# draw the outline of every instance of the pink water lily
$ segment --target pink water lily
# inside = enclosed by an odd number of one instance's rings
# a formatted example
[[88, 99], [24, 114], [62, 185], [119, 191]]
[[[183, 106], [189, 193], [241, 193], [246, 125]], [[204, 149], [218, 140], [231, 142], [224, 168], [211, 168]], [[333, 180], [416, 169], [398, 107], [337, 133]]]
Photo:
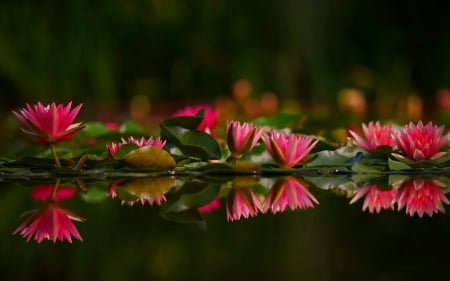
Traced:
[[362, 208], [364, 212], [367, 208], [371, 214], [375, 212], [380, 213], [381, 210], [386, 209], [390, 209], [394, 210], [394, 207], [396, 200], [398, 190], [394, 189], [386, 190], [382, 190], [378, 189], [377, 185], [373, 184], [371, 185], [365, 186], [357, 189], [350, 203], [351, 204], [355, 203], [355, 202], [364, 197], [364, 202]]
[[159, 137], [156, 138], [150, 137], [146, 139], [142, 136], [141, 139], [136, 139], [132, 136], [131, 136], [126, 140], [122, 138], [120, 143], [116, 143], [106, 144], [106, 147], [110, 156], [110, 157], [114, 158], [114, 156], [120, 149], [123, 145], [128, 144], [133, 144], [139, 147], [153, 146], [163, 149], [167, 141], [163, 140]]
[[13, 235], [18, 234], [24, 237], [28, 243], [33, 238], [38, 244], [47, 239], [54, 243], [58, 240], [62, 242], [65, 240], [72, 244], [72, 237], [78, 240], [82, 241], [82, 237], [75, 226], [72, 220], [79, 221], [84, 221], [85, 219], [70, 211], [62, 208], [53, 202], [47, 204], [41, 209], [26, 212], [21, 216], [27, 216], [23, 223], [13, 232]]
[[13, 111], [13, 114], [27, 127], [22, 129], [25, 133], [36, 136], [41, 143], [48, 144], [70, 140], [74, 135], [78, 131], [85, 127], [83, 123], [73, 123], [81, 108], [82, 104], [72, 108], [72, 102], [70, 102], [66, 105], [53, 103], [45, 106], [39, 102], [37, 104], [31, 105], [27, 103], [25, 108], [21, 109], [18, 111]]
[[292, 210], [310, 208], [314, 208], [314, 204], [318, 204], [319, 203], [312, 193], [307, 189], [302, 181], [291, 176], [287, 176], [278, 179], [270, 189], [266, 197], [263, 205], [263, 209], [265, 213], [270, 211], [274, 214], [279, 212], [283, 212], [288, 207]]
[[239, 220], [242, 217], [247, 218], [255, 216], [261, 211], [262, 207], [260, 201], [250, 188], [244, 187], [233, 187], [229, 192], [226, 201], [226, 210], [228, 222], [229, 221]]
[[379, 121], [375, 122], [372, 121], [367, 124], [369, 125], [363, 124], [362, 125], [364, 137], [359, 135], [358, 133], [352, 130], [349, 130], [349, 134], [350, 134], [356, 146], [365, 149], [369, 151], [374, 151], [380, 146], [388, 146], [395, 147], [395, 141], [392, 135], [393, 129], [391, 125], [386, 125], [382, 126]]
[[428, 181], [421, 179], [410, 179], [401, 185], [397, 198], [398, 210], [406, 207], [406, 213], [412, 216], [417, 213], [419, 217], [422, 217], [425, 212], [430, 217], [435, 213], [441, 212], [445, 214], [445, 210], [443, 204], [448, 204], [450, 203], [448, 199], [441, 188], [443, 187], [447, 187], [447, 185], [441, 181], [437, 180]]
[[269, 133], [264, 133], [262, 136], [266, 147], [269, 153], [273, 159], [280, 167], [285, 168], [290, 168], [298, 164], [314, 147], [317, 144], [318, 140], [314, 141], [314, 137], [310, 136], [303, 135], [297, 134], [290, 134], [290, 135], [278, 132], [279, 131], [273, 131]]
[[227, 122], [226, 138], [228, 147], [233, 157], [237, 159], [241, 158], [244, 154], [248, 152], [256, 145], [262, 134], [262, 130], [251, 124], [244, 122], [242, 125], [239, 121], [231, 120]]
[[[446, 155], [446, 152], [438, 152], [447, 142], [447, 135], [443, 134], [444, 130], [444, 126], [436, 127], [431, 121], [424, 125], [421, 120], [416, 125], [411, 122], [403, 129], [398, 131], [394, 134], [397, 145], [401, 152], [409, 159], [415, 161], [422, 160], [428, 158], [434, 160]], [[400, 158], [404, 155], [394, 154], [398, 158]]]
[[203, 119], [197, 128], [197, 130], [211, 133], [216, 127], [218, 122], [218, 110], [210, 105], [196, 104], [198, 105], [188, 106], [174, 112], [171, 116], [173, 117], [190, 116], [194, 116], [202, 109], [204, 109], [204, 115]]

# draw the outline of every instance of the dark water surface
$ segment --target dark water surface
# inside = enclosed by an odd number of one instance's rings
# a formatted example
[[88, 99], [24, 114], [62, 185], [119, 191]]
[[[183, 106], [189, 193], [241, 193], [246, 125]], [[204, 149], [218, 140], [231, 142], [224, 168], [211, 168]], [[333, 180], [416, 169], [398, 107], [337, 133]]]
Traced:
[[[447, 176], [414, 178], [404, 177], [376, 180], [373, 192], [397, 190], [392, 198], [395, 202], [385, 208], [376, 199], [363, 211], [364, 203], [370, 191], [355, 201], [355, 197], [365, 186], [347, 177], [325, 178], [293, 177], [276, 182], [279, 178], [258, 178], [250, 176], [230, 179], [167, 178], [111, 179], [102, 181], [67, 179], [60, 180], [56, 195], [65, 188], [74, 188], [75, 192], [57, 200], [57, 205], [86, 219], [74, 223], [83, 241], [72, 238], [72, 243], [45, 240], [38, 244], [32, 237], [29, 242], [18, 234], [12, 234], [27, 216], [20, 216], [23, 212], [45, 206], [49, 200], [42, 186], [53, 186], [55, 181], [0, 180], [0, 231], [1, 235], [0, 260], [0, 280], [263, 280], [448, 280], [450, 271], [447, 257], [449, 252], [450, 218], [444, 213], [447, 208], [446, 195], [449, 180]], [[296, 181], [311, 195], [301, 197], [310, 205], [292, 209], [288, 207], [275, 213], [270, 209], [264, 211], [264, 202], [268, 202], [268, 194], [278, 189], [278, 196], [292, 199]], [[232, 207], [237, 193], [252, 199], [251, 192], [261, 204], [260, 210], [247, 218], [235, 212], [232, 218], [227, 217], [226, 206]], [[197, 209], [212, 202], [216, 197], [219, 203], [208, 212]], [[244, 206], [254, 206], [244, 199]], [[33, 192], [40, 187], [41, 193]]]

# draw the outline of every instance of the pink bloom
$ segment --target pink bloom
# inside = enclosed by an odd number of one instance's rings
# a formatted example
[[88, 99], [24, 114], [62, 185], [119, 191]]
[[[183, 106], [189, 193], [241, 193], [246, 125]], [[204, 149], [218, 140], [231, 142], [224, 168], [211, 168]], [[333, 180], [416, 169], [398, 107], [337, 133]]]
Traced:
[[375, 184], [371, 185], [365, 186], [356, 190], [356, 192], [354, 196], [350, 202], [351, 205], [364, 196], [363, 211], [369, 208], [369, 212], [372, 213], [376, 212], [379, 213], [383, 209], [390, 209], [394, 210], [394, 206], [396, 199], [397, 191], [396, 189], [386, 190], [379, 190]]
[[123, 145], [128, 144], [133, 144], [139, 147], [153, 146], [156, 147], [160, 148], [164, 148], [166, 141], [161, 140], [160, 137], [156, 138], [148, 137], [150, 138], [146, 139], [143, 137], [140, 139], [135, 139], [135, 138], [131, 136], [126, 140], [122, 138], [121, 142], [117, 143], [106, 144], [106, 147], [110, 156], [114, 159], [114, 156], [120, 149]]
[[40, 244], [45, 239], [51, 240], [54, 244], [58, 240], [62, 242], [65, 240], [72, 244], [72, 237], [81, 241], [82, 241], [81, 235], [79, 233], [72, 220], [80, 221], [84, 221], [84, 219], [70, 211], [60, 207], [55, 203], [47, 203], [42, 209], [34, 210], [26, 212], [21, 216], [28, 215], [24, 222], [13, 232], [13, 236], [18, 233], [22, 236], [29, 242], [32, 238]]
[[210, 202], [206, 205], [199, 207], [198, 210], [201, 214], [208, 214], [214, 211], [215, 211], [219, 210], [221, 206], [219, 198], [216, 198]]
[[242, 217], [246, 218], [255, 216], [261, 209], [261, 204], [259, 200], [250, 188], [233, 187], [229, 192], [226, 201], [226, 210], [228, 222], [229, 221], [239, 220]]
[[142, 138], [137, 140], [132, 137], [132, 136], [128, 138], [128, 144], [134, 144], [140, 147], [152, 146], [160, 148], [164, 148], [166, 141], [161, 140], [158, 136], [158, 138], [154, 138], [150, 137], [147, 139], [146, 140], [143, 136]]
[[228, 121], [227, 124], [226, 136], [227, 140], [227, 144], [234, 158], [241, 158], [243, 154], [247, 153], [249, 151], [256, 145], [262, 134], [262, 130], [253, 125], [246, 123], [241, 124], [237, 121]]
[[73, 137], [74, 133], [84, 128], [83, 123], [73, 123], [82, 105], [81, 104], [72, 109], [72, 103], [70, 102], [65, 106], [61, 104], [56, 105], [55, 103], [45, 106], [39, 102], [32, 106], [27, 103], [25, 108], [21, 109], [17, 112], [13, 111], [13, 113], [28, 129], [21, 128], [25, 133], [36, 136], [41, 143], [48, 144], [69, 140]]
[[113, 122], [105, 122], [104, 125], [106, 128], [112, 131], [117, 131], [119, 130], [121, 125], [117, 123]]
[[317, 144], [318, 140], [313, 142], [314, 138], [312, 136], [308, 136], [296, 134], [287, 135], [273, 130], [270, 134], [266, 133], [263, 134], [263, 140], [268, 151], [274, 160], [280, 167], [285, 168], [290, 168], [294, 166], [300, 162], [314, 147]]
[[435, 160], [445, 155], [445, 152], [438, 152], [447, 141], [447, 136], [443, 134], [444, 126], [439, 127], [435, 126], [434, 127], [431, 121], [424, 126], [420, 120], [415, 126], [411, 121], [403, 130], [398, 130], [395, 134], [395, 139], [399, 149], [410, 159], [414, 161], [421, 160], [427, 158]]
[[406, 213], [413, 216], [416, 212], [420, 218], [425, 212], [431, 217], [434, 213], [438, 213], [438, 211], [445, 212], [444, 208], [442, 203], [448, 204], [450, 203], [443, 191], [440, 187], [448, 186], [439, 180], [427, 181], [420, 179], [410, 179], [400, 187], [397, 201], [399, 210], [406, 206]]
[[199, 125], [197, 129], [197, 130], [210, 132], [215, 129], [218, 121], [218, 112], [214, 107], [207, 105], [196, 105], [192, 106], [188, 106], [173, 113], [171, 117], [188, 116], [195, 116], [201, 109], [205, 109], [204, 116], [204, 117], [202, 121]]
[[273, 214], [284, 211], [288, 207], [293, 211], [297, 209], [314, 208], [314, 203], [318, 204], [317, 200], [303, 184], [298, 180], [290, 176], [279, 178], [271, 188], [269, 192], [266, 196], [264, 203], [264, 211], [265, 213], [270, 210]]
[[371, 151], [375, 151], [378, 146], [388, 146], [395, 147], [395, 141], [392, 136], [393, 129], [391, 125], [380, 126], [380, 122], [377, 121], [376, 123], [370, 122], [367, 127], [366, 124], [362, 124], [363, 131], [364, 135], [364, 138], [362, 137], [354, 131], [350, 129], [349, 133], [353, 139], [356, 146]]
[[[49, 184], [45, 185], [39, 185], [32, 188], [31, 192], [31, 196], [33, 200], [38, 201], [47, 201], [51, 200], [52, 193], [54, 189], [55, 184]], [[66, 187], [58, 186], [53, 199], [53, 201], [58, 202], [62, 200], [70, 199], [71, 198], [77, 193], [77, 189], [73, 187]]]

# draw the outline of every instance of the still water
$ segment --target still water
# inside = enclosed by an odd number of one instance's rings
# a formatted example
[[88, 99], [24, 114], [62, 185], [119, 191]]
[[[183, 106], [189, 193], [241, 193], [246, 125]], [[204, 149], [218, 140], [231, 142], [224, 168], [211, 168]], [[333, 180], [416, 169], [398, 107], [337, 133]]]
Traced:
[[449, 203], [447, 197], [450, 179], [449, 175], [336, 175], [324, 177], [312, 175], [288, 175], [269, 177], [250, 175], [235, 177], [187, 175], [163, 175], [135, 174], [130, 176], [98, 177], [64, 177], [2, 178], [0, 182], [0, 206], [1, 260], [0, 275], [3, 280], [268, 280], [448, 280], [450, 271], [446, 256], [449, 251], [450, 221], [445, 213]]

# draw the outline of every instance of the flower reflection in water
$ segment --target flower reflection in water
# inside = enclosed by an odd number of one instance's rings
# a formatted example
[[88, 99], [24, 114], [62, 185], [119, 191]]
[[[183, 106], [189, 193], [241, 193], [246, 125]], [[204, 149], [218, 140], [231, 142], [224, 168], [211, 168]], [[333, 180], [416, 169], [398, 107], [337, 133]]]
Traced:
[[367, 208], [371, 214], [375, 212], [379, 213], [383, 209], [390, 209], [394, 210], [394, 205], [396, 201], [397, 191], [396, 189], [386, 190], [379, 190], [376, 184], [365, 186], [358, 189], [350, 202], [350, 205], [354, 203], [363, 197], [364, 197], [363, 208], [362, 208], [364, 212]]
[[379, 212], [383, 209], [395, 209], [395, 202], [397, 205], [397, 210], [399, 211], [405, 208], [408, 215], [413, 216], [417, 213], [418, 217], [422, 217], [425, 212], [430, 217], [435, 213], [441, 212], [446, 213], [443, 204], [450, 203], [444, 192], [449, 186], [440, 180], [427, 180], [419, 178], [411, 178], [392, 184], [392, 190], [381, 190], [374, 184], [357, 189], [350, 203], [352, 204], [364, 197], [363, 210], [368, 209], [370, 213]]
[[314, 208], [314, 203], [317, 204], [319, 203], [315, 197], [310, 192], [305, 186], [306, 182], [295, 178], [291, 176], [287, 176], [278, 179], [271, 188], [269, 192], [266, 196], [264, 203], [264, 213], [270, 211], [274, 214], [279, 212], [283, 212], [288, 206], [292, 211], [296, 209]]
[[262, 205], [256, 194], [252, 191], [251, 186], [255, 183], [255, 179], [250, 177], [245, 177], [239, 178], [239, 177], [233, 180], [233, 185], [228, 194], [226, 200], [226, 210], [228, 222], [229, 221], [239, 220], [242, 217], [247, 218], [255, 216], [262, 210]]
[[213, 212], [216, 211], [220, 210], [221, 206], [220, 199], [217, 197], [209, 203], [205, 205], [198, 208], [198, 211], [202, 214], [208, 214]]
[[39, 243], [46, 239], [50, 240], [54, 243], [58, 240], [62, 242], [65, 240], [72, 244], [72, 237], [81, 241], [82, 238], [73, 221], [84, 221], [85, 219], [70, 211], [59, 206], [58, 203], [62, 200], [72, 198], [76, 193], [76, 189], [71, 187], [58, 187], [59, 181], [55, 184], [37, 186], [32, 189], [31, 196], [33, 200], [46, 202], [42, 208], [25, 212], [21, 215], [27, 217], [24, 221], [13, 233], [13, 235], [18, 234], [24, 237], [28, 242], [32, 239]]
[[435, 213], [441, 212], [445, 214], [443, 203], [448, 204], [450, 203], [446, 196], [441, 188], [447, 187], [447, 185], [441, 181], [437, 180], [428, 181], [420, 179], [411, 179], [402, 184], [397, 201], [399, 211], [406, 206], [406, 213], [412, 216], [417, 213], [419, 217], [422, 217], [424, 213], [431, 217]]
[[126, 204], [132, 207], [135, 203], [154, 205], [154, 204], [159, 205], [166, 201], [165, 194], [171, 189], [175, 182], [175, 178], [165, 177], [158, 177], [154, 178], [141, 178], [130, 180], [119, 180], [113, 181], [109, 188], [108, 194], [111, 198], [120, 197], [122, 204]]

